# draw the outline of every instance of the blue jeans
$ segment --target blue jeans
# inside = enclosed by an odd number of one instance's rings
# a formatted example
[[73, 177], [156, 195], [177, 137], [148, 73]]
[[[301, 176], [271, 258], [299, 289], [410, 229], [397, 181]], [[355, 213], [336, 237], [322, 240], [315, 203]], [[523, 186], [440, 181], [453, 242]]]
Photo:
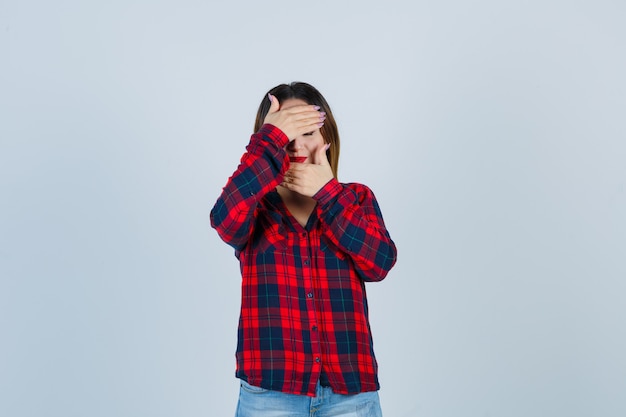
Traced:
[[378, 393], [377, 391], [348, 395], [335, 394], [330, 387], [323, 387], [318, 383], [315, 397], [282, 393], [277, 391], [272, 391], [250, 385], [241, 379], [240, 394], [235, 417], [382, 417]]

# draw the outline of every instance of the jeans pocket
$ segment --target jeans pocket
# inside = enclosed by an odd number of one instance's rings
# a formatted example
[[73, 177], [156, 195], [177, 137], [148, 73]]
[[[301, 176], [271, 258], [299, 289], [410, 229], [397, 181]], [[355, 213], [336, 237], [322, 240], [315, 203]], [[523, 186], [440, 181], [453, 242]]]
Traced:
[[244, 391], [255, 394], [259, 394], [264, 393], [269, 391], [269, 390], [259, 387], [251, 385], [242, 379], [240, 382], [241, 383], [241, 387]]

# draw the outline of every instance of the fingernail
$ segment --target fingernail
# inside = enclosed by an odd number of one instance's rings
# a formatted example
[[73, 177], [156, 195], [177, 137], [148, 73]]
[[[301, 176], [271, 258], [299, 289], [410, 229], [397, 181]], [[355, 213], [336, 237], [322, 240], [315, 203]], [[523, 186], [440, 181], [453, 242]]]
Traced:
[[325, 116], [326, 114], [326, 112], [322, 112], [324, 111], [320, 112], [321, 115]]
[[328, 150], [330, 148], [331, 144], [329, 143], [325, 145], [325, 150]]
[[322, 127], [324, 124], [325, 123], [321, 122], [317, 124], [318, 127]]
[[320, 108], [320, 106], [314, 106], [315, 111], [316, 110], [319, 110]]
[[272, 97], [270, 93], [268, 93], [268, 98], [271, 104], [272, 100]]
[[324, 116], [320, 116], [320, 120], [323, 121], [327, 118]]

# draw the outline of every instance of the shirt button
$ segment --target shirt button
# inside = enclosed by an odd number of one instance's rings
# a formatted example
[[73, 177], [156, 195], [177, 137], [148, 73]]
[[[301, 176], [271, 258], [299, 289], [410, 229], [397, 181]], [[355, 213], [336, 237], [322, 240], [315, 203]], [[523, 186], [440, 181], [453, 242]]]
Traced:
[[312, 329], [313, 331], [317, 331], [318, 329], [318, 327], [317, 326], [313, 326]]
[[308, 299], [309, 298], [313, 298], [313, 294], [314, 293], [310, 292], [308, 293], [307, 294]]
[[303, 238], [307, 236], [307, 233], [305, 232], [304, 231], [301, 235]]
[[321, 361], [320, 357], [315, 357], [315, 361], [316, 363], [320, 363]]
[[308, 260], [310, 259], [305, 259], [304, 261], [304, 265], [307, 265], [308, 266], [310, 261]]

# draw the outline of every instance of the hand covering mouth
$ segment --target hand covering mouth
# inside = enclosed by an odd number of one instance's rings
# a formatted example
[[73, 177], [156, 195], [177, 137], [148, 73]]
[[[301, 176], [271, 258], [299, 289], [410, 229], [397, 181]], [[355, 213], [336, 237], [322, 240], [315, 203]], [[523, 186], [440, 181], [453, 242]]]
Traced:
[[290, 162], [302, 163], [308, 158], [305, 156], [290, 156], [289, 158]]

